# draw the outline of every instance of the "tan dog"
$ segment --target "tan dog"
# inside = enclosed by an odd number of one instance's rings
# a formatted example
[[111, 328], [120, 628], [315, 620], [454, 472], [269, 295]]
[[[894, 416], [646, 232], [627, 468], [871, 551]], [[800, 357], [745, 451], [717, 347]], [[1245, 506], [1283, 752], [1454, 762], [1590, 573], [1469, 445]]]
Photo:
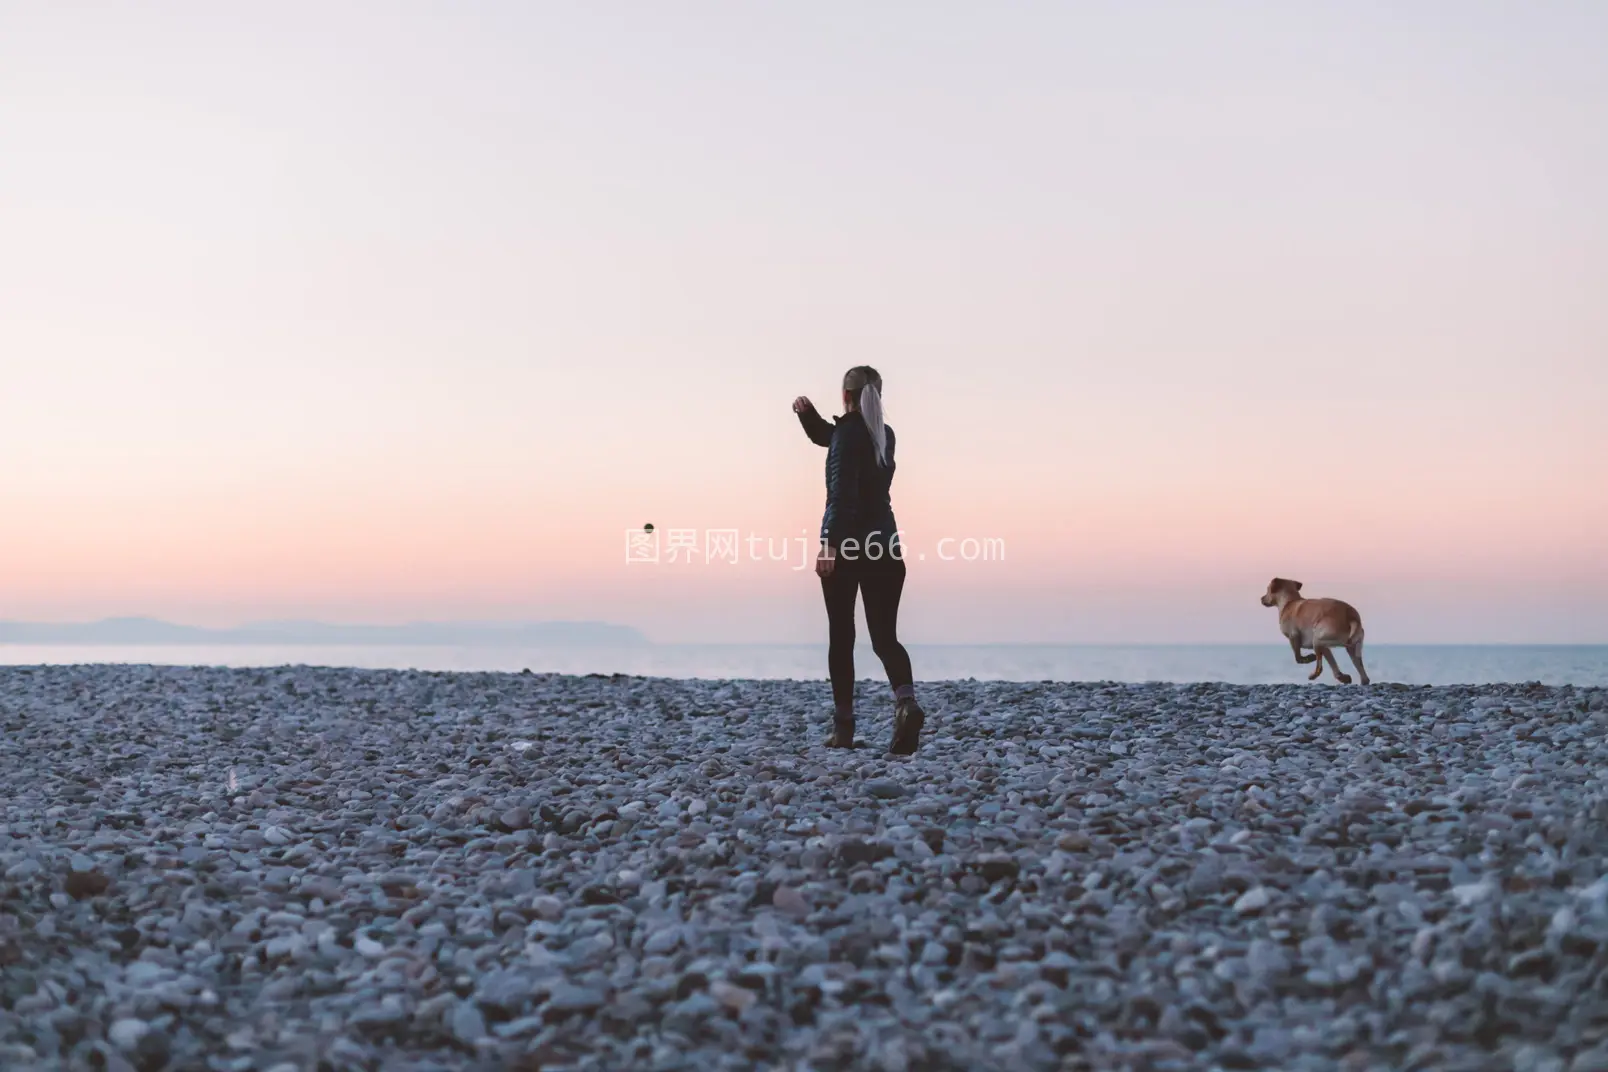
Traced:
[[[1326, 659], [1338, 683], [1349, 684], [1352, 678], [1341, 671], [1332, 652], [1332, 647], [1345, 647], [1364, 685], [1371, 683], [1362, 659], [1364, 632], [1359, 612], [1346, 602], [1324, 598], [1303, 598], [1300, 594], [1302, 583], [1281, 578], [1274, 578], [1261, 598], [1262, 605], [1279, 608], [1279, 628], [1289, 641], [1298, 664], [1318, 663], [1308, 679], [1313, 681], [1320, 676]], [[1312, 650], [1313, 654], [1302, 655], [1303, 648]]]

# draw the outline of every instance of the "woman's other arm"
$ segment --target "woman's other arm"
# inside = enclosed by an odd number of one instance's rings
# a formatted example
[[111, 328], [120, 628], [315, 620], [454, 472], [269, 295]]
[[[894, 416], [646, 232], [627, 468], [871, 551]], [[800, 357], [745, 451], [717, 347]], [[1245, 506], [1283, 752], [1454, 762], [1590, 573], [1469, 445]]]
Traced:
[[827, 500], [821, 531], [822, 541], [835, 550], [848, 538], [858, 533], [861, 510], [860, 482], [863, 451], [855, 449], [856, 444], [849, 442], [853, 433], [852, 425], [846, 422], [837, 427], [829, 445], [826, 468]]

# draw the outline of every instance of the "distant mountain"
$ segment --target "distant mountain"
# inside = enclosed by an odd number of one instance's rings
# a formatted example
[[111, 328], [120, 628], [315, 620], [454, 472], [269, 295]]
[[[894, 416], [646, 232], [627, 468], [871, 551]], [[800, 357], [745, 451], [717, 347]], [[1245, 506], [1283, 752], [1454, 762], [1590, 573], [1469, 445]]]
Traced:
[[638, 646], [650, 643], [644, 635], [631, 627], [600, 622], [452, 623], [419, 622], [401, 625], [339, 625], [316, 622], [267, 622], [222, 629], [180, 625], [147, 618], [129, 617], [82, 623], [33, 623], [0, 621], [0, 644], [243, 644], [308, 645], [592, 646]]

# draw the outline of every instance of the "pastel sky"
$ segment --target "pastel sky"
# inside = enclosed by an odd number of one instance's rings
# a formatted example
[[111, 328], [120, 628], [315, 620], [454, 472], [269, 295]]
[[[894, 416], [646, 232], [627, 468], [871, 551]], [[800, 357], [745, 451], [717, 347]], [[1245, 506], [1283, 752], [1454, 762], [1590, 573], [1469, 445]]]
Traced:
[[[845, 368], [875, 364], [901, 450], [893, 504], [914, 554], [901, 623], [911, 641], [1265, 641], [1276, 634], [1258, 595], [1274, 573], [1359, 604], [1374, 642], [1608, 642], [1608, 3], [1427, 2], [584, 4], [0, 3], [0, 619], [75, 620], [136, 613], [207, 625], [296, 616], [342, 621], [588, 618], [634, 624], [659, 641], [819, 640], [825, 621], [813, 576], [778, 563], [627, 566], [624, 531], [642, 524], [794, 539], [819, 522], [824, 452], [805, 441], [788, 407], [799, 393], [832, 410]], [[1004, 540], [1004, 562], [937, 561], [944, 537]]]

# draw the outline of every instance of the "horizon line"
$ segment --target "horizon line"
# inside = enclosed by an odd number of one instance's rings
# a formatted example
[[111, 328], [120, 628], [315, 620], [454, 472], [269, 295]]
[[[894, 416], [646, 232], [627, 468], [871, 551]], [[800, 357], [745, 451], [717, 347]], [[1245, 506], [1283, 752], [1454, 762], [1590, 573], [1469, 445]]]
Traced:
[[[189, 645], [348, 647], [401, 646], [436, 647], [495, 645], [504, 632], [510, 642], [554, 647], [623, 648], [820, 648], [826, 640], [751, 640], [661, 641], [636, 626], [596, 619], [418, 620], [390, 624], [329, 622], [311, 618], [260, 619], [227, 626], [191, 625], [143, 615], [119, 615], [90, 620], [48, 622], [0, 619], [0, 646], [167, 647]], [[1283, 645], [1282, 637], [1264, 640], [1192, 641], [1106, 640], [905, 640], [907, 646], [930, 649], [954, 648], [1221, 649]], [[1372, 641], [1369, 648], [1529, 648], [1580, 649], [1608, 647], [1608, 639], [1563, 641], [1519, 640], [1436, 640]], [[120, 627], [141, 627], [190, 632], [195, 636], [162, 636], [120, 639], [92, 633]], [[69, 633], [81, 630], [92, 635], [30, 639], [14, 635], [32, 630]], [[294, 631], [298, 628], [325, 634], [301, 637], [252, 635], [257, 632]], [[573, 631], [576, 636], [520, 637], [521, 631]], [[479, 633], [473, 638], [444, 635], [455, 629]], [[435, 636], [387, 636], [411, 631], [436, 632]], [[869, 637], [856, 638], [856, 649], [870, 649]], [[341, 631], [359, 635], [340, 637]]]
[[[128, 640], [89, 638], [53, 640], [16, 640], [0, 637], [0, 647], [126, 648], [225, 647], [253, 646], [268, 648], [485, 647], [494, 645], [448, 640], [401, 639], [395, 640], [368, 640], [217, 638]], [[1145, 649], [1222, 650], [1288, 646], [1278, 638], [1268, 641], [1161, 642], [1141, 641], [904, 641], [906, 647], [924, 649]], [[825, 648], [827, 640], [811, 641], [658, 641], [647, 637], [634, 643], [610, 643], [602, 641], [531, 641], [533, 647], [639, 650], [644, 647], [675, 649]], [[1415, 648], [1472, 648], [1585, 649], [1608, 648], [1608, 641], [1386, 641], [1370, 643], [1369, 650]], [[856, 642], [856, 651], [871, 651], [872, 645], [867, 642]]]

